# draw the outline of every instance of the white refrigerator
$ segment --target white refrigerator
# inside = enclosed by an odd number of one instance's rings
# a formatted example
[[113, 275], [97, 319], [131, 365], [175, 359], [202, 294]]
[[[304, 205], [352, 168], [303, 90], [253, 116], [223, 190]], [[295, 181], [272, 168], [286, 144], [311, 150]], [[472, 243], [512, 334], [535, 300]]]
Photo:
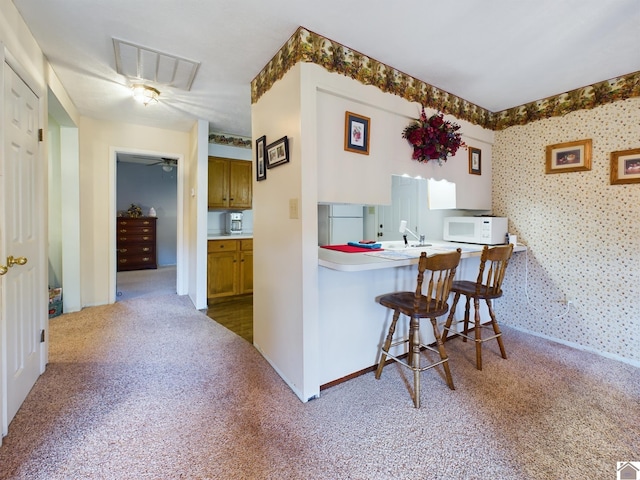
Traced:
[[342, 245], [351, 242], [358, 242], [363, 239], [364, 231], [364, 223], [363, 219], [364, 209], [364, 205], [348, 204], [337, 204], [335, 205], [318, 205], [318, 245]]

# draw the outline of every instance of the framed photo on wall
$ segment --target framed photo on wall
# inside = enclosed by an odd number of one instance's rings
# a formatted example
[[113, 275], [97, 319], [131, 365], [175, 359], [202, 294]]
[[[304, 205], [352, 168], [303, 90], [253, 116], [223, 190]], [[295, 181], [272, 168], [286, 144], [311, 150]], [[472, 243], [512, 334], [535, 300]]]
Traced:
[[256, 181], [266, 180], [266, 161], [265, 152], [266, 136], [262, 136], [256, 140]]
[[550, 145], [546, 147], [546, 174], [583, 171], [587, 171], [591, 170], [592, 149], [592, 139], [583, 140]]
[[481, 175], [481, 149], [468, 146], [469, 164], [469, 174]]
[[610, 184], [623, 184], [640, 183], [640, 148], [611, 152], [610, 157]]
[[344, 150], [356, 153], [367, 155], [369, 154], [370, 132], [370, 118], [347, 111], [345, 114], [345, 125]]
[[288, 139], [286, 135], [278, 140], [272, 143], [266, 147], [267, 168], [272, 168], [289, 162], [289, 156]]

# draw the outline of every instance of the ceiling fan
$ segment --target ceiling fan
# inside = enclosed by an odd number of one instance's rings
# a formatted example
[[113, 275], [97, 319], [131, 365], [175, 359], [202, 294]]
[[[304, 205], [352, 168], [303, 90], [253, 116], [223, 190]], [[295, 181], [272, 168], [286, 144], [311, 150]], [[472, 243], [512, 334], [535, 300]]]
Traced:
[[160, 161], [153, 163], [148, 164], [147, 166], [162, 165], [164, 169], [164, 167], [170, 167], [172, 168], [177, 166], [177, 163], [178, 159], [176, 158], [161, 157]]

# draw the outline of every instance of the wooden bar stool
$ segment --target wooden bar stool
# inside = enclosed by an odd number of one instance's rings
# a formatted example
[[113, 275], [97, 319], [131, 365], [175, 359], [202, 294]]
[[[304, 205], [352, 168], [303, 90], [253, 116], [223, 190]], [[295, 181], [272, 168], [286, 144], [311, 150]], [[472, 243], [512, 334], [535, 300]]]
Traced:
[[[482, 370], [482, 343], [489, 340], [496, 339], [499, 346], [502, 358], [507, 359], [501, 332], [492, 307], [491, 300], [501, 297], [502, 293], [501, 287], [507, 266], [513, 250], [513, 244], [491, 247], [485, 245], [482, 251], [478, 276], [476, 281], [454, 281], [450, 291], [455, 294], [452, 306], [443, 330], [443, 341], [446, 341], [452, 324], [464, 323], [463, 332], [458, 332], [465, 343], [469, 339], [475, 341], [476, 349], [476, 366], [478, 370]], [[493, 336], [482, 338], [481, 330], [490, 326], [481, 324], [479, 309], [480, 300], [485, 300], [490, 314], [493, 331]], [[465, 320], [453, 321], [457, 304], [461, 295], [466, 296]], [[469, 336], [469, 321], [470, 301], [473, 297], [475, 313], [474, 320], [474, 337]]]
[[[415, 292], [408, 291], [385, 294], [376, 298], [377, 302], [394, 311], [393, 317], [384, 343], [380, 349], [381, 357], [374, 377], [379, 380], [388, 357], [413, 371], [414, 375], [414, 389], [413, 398], [415, 407], [420, 408], [420, 372], [442, 364], [444, 370], [447, 384], [451, 389], [455, 389], [448, 364], [448, 359], [438, 327], [436, 319], [448, 312], [448, 306], [447, 301], [455, 272], [461, 258], [461, 250], [427, 257], [426, 253], [422, 251], [418, 265], [417, 286]], [[419, 329], [420, 318], [429, 318], [432, 323], [437, 349], [421, 343]], [[393, 342], [393, 337], [398, 319], [401, 313], [410, 318], [409, 338]], [[439, 354], [441, 360], [422, 367], [420, 361], [421, 347]], [[405, 343], [409, 344], [407, 362], [390, 353], [391, 348]], [[425, 272], [428, 272], [426, 294], [422, 294]]]

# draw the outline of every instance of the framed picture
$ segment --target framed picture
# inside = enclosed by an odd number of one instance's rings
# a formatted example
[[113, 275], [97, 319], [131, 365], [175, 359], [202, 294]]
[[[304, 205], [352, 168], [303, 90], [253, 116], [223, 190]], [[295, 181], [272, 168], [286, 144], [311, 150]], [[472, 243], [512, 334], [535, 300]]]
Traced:
[[481, 175], [481, 149], [468, 146], [469, 164], [469, 174]]
[[370, 118], [347, 111], [345, 115], [345, 125], [344, 150], [356, 153], [367, 155], [369, 154], [370, 128]]
[[266, 163], [265, 152], [266, 136], [262, 136], [256, 140], [256, 181], [266, 180]]
[[289, 162], [289, 156], [288, 139], [286, 135], [278, 140], [272, 143], [266, 147], [267, 164], [267, 168], [272, 168], [280, 165]]
[[587, 171], [591, 170], [592, 149], [592, 139], [586, 139], [584, 140], [576, 141], [550, 145], [546, 147], [546, 174], [583, 171]]
[[621, 184], [640, 183], [640, 148], [611, 152], [610, 157], [610, 184]]

